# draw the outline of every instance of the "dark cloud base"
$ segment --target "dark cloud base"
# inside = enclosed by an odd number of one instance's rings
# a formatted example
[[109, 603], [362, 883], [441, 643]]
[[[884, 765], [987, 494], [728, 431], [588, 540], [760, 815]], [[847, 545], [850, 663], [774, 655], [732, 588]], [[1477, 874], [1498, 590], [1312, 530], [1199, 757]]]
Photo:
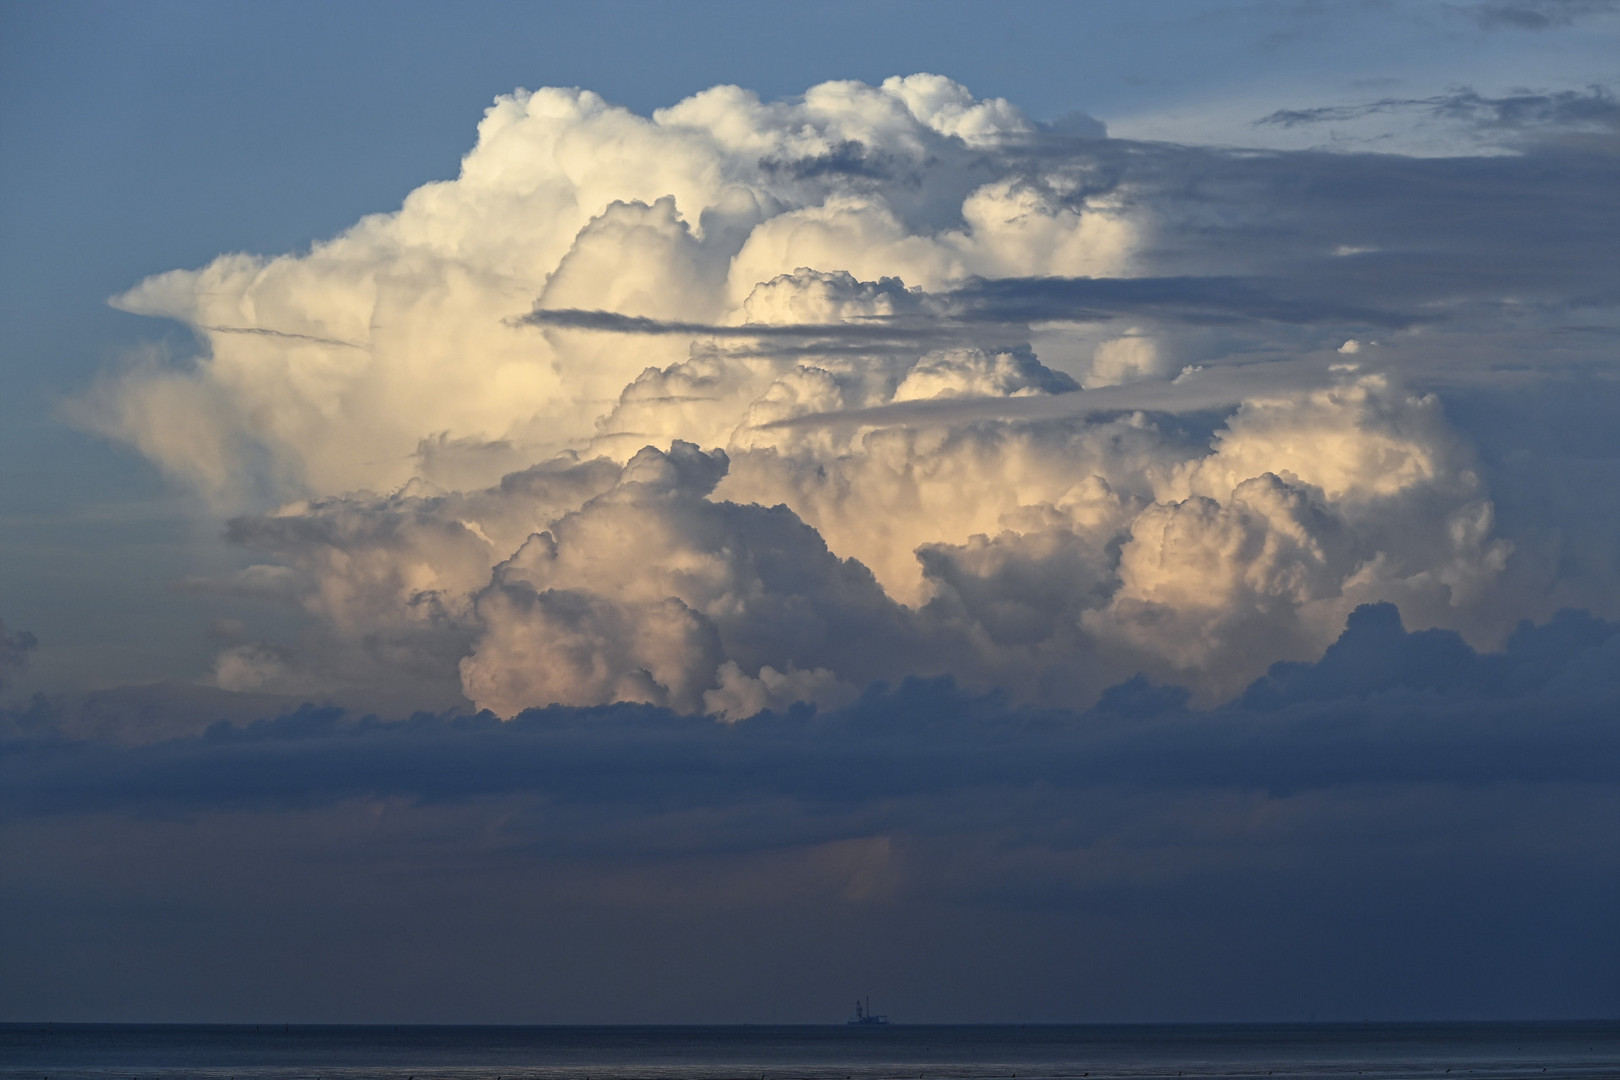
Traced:
[[[6, 867], [0, 1013], [6, 1019], [239, 1019], [564, 1022], [832, 1020], [853, 986], [880, 996], [908, 1021], [1605, 1016], [1620, 1008], [1620, 658], [1620, 626], [1576, 611], [1518, 630], [1500, 654], [1478, 654], [1449, 631], [1405, 632], [1392, 606], [1362, 607], [1320, 663], [1279, 665], [1226, 707], [1190, 711], [1185, 691], [1133, 678], [1086, 712], [1021, 708], [935, 680], [876, 687], [844, 710], [766, 714], [733, 726], [641, 706], [534, 709], [504, 724], [488, 715], [426, 715], [393, 722], [317, 705], [142, 745], [117, 744], [105, 702], [96, 738], [73, 737], [73, 711], [43, 700], [8, 713], [0, 757], [0, 827]], [[175, 708], [215, 716], [219, 702], [194, 701]]]

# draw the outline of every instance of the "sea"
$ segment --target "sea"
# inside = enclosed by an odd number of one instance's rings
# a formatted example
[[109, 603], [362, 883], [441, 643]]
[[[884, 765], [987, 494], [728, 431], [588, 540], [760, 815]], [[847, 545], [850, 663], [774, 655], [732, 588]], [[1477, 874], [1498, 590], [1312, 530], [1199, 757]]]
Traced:
[[0, 1080], [628, 1080], [981, 1080], [1117, 1080], [1153, 1078], [1441, 1080], [1554, 1079], [1620, 1080], [1620, 1021], [1524, 1023], [1372, 1023], [1332, 1024], [673, 1026], [572, 1027], [0, 1024]]

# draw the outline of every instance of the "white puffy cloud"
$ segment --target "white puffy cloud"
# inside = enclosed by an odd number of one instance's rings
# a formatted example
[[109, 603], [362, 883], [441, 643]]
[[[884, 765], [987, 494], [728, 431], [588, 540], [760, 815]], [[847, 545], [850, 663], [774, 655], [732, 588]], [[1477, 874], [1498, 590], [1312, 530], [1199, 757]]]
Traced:
[[[311, 622], [298, 643], [234, 642], [216, 666], [220, 686], [308, 691], [419, 680], [507, 716], [533, 706], [641, 701], [733, 719], [799, 702], [843, 703], [874, 680], [938, 672], [1026, 699], [1080, 700], [1142, 670], [1211, 696], [1236, 690], [1276, 660], [1319, 656], [1355, 604], [1393, 598], [1414, 625], [1463, 625], [1508, 558], [1470, 452], [1432, 398], [1342, 365], [1328, 386], [1254, 395], [1231, 415], [1204, 421], [1086, 407], [1091, 388], [1166, 378], [1170, 366], [1157, 329], [1116, 323], [1091, 334], [1089, 356], [1042, 359], [1017, 321], [971, 321], [942, 292], [990, 278], [1123, 277], [1143, 267], [1150, 223], [1127, 186], [1101, 178], [1091, 139], [1026, 154], [1036, 128], [1013, 107], [934, 76], [813, 86], [799, 101], [769, 103], [738, 87], [717, 87], [643, 118], [578, 89], [515, 93], [490, 108], [457, 179], [417, 189], [397, 213], [372, 216], [303, 255], [235, 256], [146, 280], [115, 303], [190, 324], [205, 347], [189, 370], [148, 364], [107, 379], [80, 406], [85, 418], [226, 505], [271, 489], [282, 504], [235, 518], [229, 536], [274, 562], [208, 587], [295, 603]], [[601, 318], [536, 318], [535, 309], [629, 316], [605, 333]], [[1019, 413], [1062, 398], [1072, 410]]]
[[1285, 471], [1302, 482], [1320, 487], [1329, 498], [1359, 504], [1433, 486], [1468, 490], [1478, 486], [1465, 447], [1446, 425], [1436, 396], [1412, 396], [1391, 386], [1386, 376], [1376, 374], [1341, 379], [1336, 385], [1306, 394], [1247, 400], [1215, 439], [1215, 453], [1180, 467], [1162, 493], [1171, 498], [1200, 493], [1221, 498], [1240, 483], [1265, 471]]
[[893, 394], [895, 402], [953, 397], [1001, 397], [1061, 393], [1079, 388], [1069, 376], [1045, 368], [1028, 349], [988, 353], [983, 350], [942, 350], [924, 355], [908, 370]]
[[[848, 81], [813, 87], [800, 102], [767, 104], [737, 87], [717, 87], [645, 119], [581, 90], [546, 89], [501, 97], [488, 112], [457, 179], [417, 188], [396, 213], [374, 215], [301, 256], [223, 256], [204, 268], [152, 277], [113, 301], [125, 310], [177, 319], [193, 327], [204, 347], [192, 371], [138, 369], [109, 379], [86, 418], [98, 429], [130, 442], [177, 476], [222, 500], [237, 492], [255, 467], [292, 492], [322, 496], [355, 489], [392, 490], [421, 472], [421, 440], [514, 446], [531, 461], [580, 444], [638, 371], [683, 360], [685, 342], [647, 337], [630, 346], [582, 332], [514, 324], [535, 303], [695, 321], [769, 317], [764, 296], [747, 305], [758, 285], [805, 268], [872, 281], [896, 275], [912, 286], [941, 286], [994, 266], [1030, 274], [1074, 272], [1079, 242], [1094, 273], [1121, 270], [1132, 227], [1116, 211], [1053, 195], [1009, 199], [1006, 174], [1021, 167], [996, 155], [998, 141], [1033, 129], [1011, 104], [973, 99], [961, 86], [936, 76], [914, 76], [873, 87]], [[510, 456], [485, 455], [490, 471], [475, 477], [465, 454], [458, 480], [490, 482], [515, 464]], [[1109, 234], [1116, 240], [1054, 241], [1046, 224], [1062, 231]]]
[[1162, 353], [1154, 338], [1134, 329], [1125, 335], [1100, 342], [1095, 348], [1085, 383], [1089, 387], [1113, 386], [1168, 374]]
[[889, 593], [909, 604], [923, 603], [932, 595], [914, 552], [925, 543], [962, 544], [976, 534], [995, 534], [1050, 513], [1065, 521], [1074, 518], [1113, 521], [1121, 500], [1149, 496], [1154, 473], [1172, 468], [1197, 448], [1182, 445], [1139, 414], [1099, 422], [991, 423], [926, 425], [909, 423], [862, 429], [837, 454], [823, 457], [798, 442], [738, 455], [720, 492], [733, 500], [785, 503], [823, 534], [834, 551], [854, 556], [872, 568]]
[[1086, 626], [1105, 637], [1126, 640], [1169, 675], [1203, 671], [1202, 689], [1232, 693], [1276, 659], [1319, 656], [1357, 602], [1396, 597], [1426, 622], [1443, 623], [1503, 568], [1510, 546], [1491, 535], [1490, 513], [1466, 446], [1446, 427], [1434, 397], [1407, 395], [1379, 376], [1360, 376], [1319, 392], [1246, 402], [1216, 435], [1210, 455], [1185, 461], [1160, 479], [1154, 504], [1133, 522], [1119, 562], [1120, 587], [1108, 608], [1086, 613]]
[[475, 604], [479, 638], [460, 666], [465, 692], [474, 703], [508, 715], [536, 703], [599, 704], [624, 699], [734, 715], [739, 700], [753, 700], [744, 679], [763, 685], [765, 702], [790, 687], [809, 693], [838, 691], [835, 673], [861, 685], [884, 673], [894, 656], [922, 656], [903, 613], [881, 590], [865, 566], [835, 557], [817, 534], [786, 509], [718, 502], [707, 498], [727, 466], [726, 454], [677, 441], [668, 453], [647, 447], [629, 462], [615, 487], [535, 534], [501, 566]]
[[918, 312], [922, 309], [920, 289], [908, 290], [900, 279], [891, 277], [875, 281], [861, 281], [847, 270], [821, 271], [799, 266], [793, 273], [779, 275], [755, 284], [741, 306], [742, 322], [758, 324], [827, 324]]

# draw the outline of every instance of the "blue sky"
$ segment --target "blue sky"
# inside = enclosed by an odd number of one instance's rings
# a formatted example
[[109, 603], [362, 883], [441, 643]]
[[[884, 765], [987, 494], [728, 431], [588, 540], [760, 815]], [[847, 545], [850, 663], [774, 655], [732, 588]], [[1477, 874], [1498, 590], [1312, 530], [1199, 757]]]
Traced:
[[0, 1019], [818, 1020], [858, 982], [911, 1020], [1592, 1017], [1620, 1009], [1619, 894], [1620, 436], [1620, 259], [1620, 7], [1596, 0], [1488, 3], [840, 4], [6, 4], [0, 17], [0, 724], [7, 795]]

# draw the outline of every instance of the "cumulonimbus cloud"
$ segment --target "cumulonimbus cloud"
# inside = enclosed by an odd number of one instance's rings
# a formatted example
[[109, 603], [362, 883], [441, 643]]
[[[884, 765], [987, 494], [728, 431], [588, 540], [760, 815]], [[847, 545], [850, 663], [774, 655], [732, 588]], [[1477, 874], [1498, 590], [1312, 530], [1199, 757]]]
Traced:
[[[311, 619], [299, 646], [236, 645], [220, 657], [221, 686], [272, 690], [418, 679], [508, 716], [532, 706], [639, 701], [734, 719], [799, 700], [838, 705], [876, 679], [949, 672], [971, 688], [1007, 687], [1019, 698], [1083, 703], [1136, 671], [1188, 685], [1206, 700], [1238, 691], [1275, 661], [1318, 657], [1358, 604], [1393, 599], [1417, 624], [1462, 626], [1509, 556], [1469, 445], [1445, 420], [1438, 401], [1375, 369], [1322, 365], [1303, 384], [1250, 387], [1215, 421], [1087, 403], [1104, 386], [1197, 387], [1139, 323], [1418, 326], [1434, 315], [1287, 289], [1274, 277], [1164, 274], [1151, 252], [1165, 216], [1124, 179], [1099, 141], [1041, 130], [1012, 105], [927, 74], [882, 83], [828, 82], [787, 103], [720, 86], [644, 118], [578, 89], [513, 93], [490, 108], [457, 179], [417, 188], [397, 213], [373, 215], [301, 256], [224, 256], [202, 269], [154, 276], [114, 301], [122, 309], [185, 321], [206, 346], [191, 370], [141, 369], [102, 384], [82, 410], [94, 423], [239, 514], [229, 535], [273, 559], [222, 590], [268, 581]], [[1117, 321], [1082, 354], [1047, 358], [1031, 346], [1043, 325]], [[269, 475], [289, 501], [271, 512], [241, 503], [249, 476]]]

